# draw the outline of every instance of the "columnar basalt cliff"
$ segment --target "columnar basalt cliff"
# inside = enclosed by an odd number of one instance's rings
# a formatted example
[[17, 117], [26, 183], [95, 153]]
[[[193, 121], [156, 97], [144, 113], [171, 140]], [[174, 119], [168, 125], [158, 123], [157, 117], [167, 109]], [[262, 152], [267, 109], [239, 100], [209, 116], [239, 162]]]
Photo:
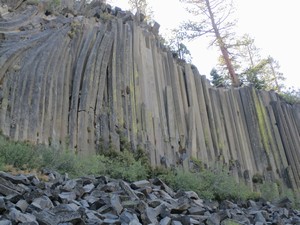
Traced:
[[266, 179], [283, 181], [292, 188], [300, 188], [300, 106], [285, 104], [275, 93], [259, 91], [249, 87], [229, 89], [218, 89], [211, 87], [207, 79], [199, 74], [196, 68], [177, 59], [159, 42], [158, 33], [159, 24], [151, 26], [145, 23], [142, 15], [133, 15], [118, 8], [114, 9], [98, 1], [87, 4], [77, 1], [62, 1], [58, 11], [53, 11], [53, 5], [23, 1], [6, 1], [7, 5], [1, 7], [0, 31], [0, 129], [3, 134], [15, 140], [25, 140], [34, 143], [42, 143], [56, 147], [67, 146], [79, 154], [92, 154], [103, 148], [113, 147], [119, 150], [121, 142], [128, 141], [134, 150], [141, 148], [145, 149], [153, 166], [161, 165], [188, 164], [192, 158], [200, 159], [204, 165], [220, 162], [227, 164], [238, 180], [248, 182], [251, 186], [253, 176], [261, 175]]

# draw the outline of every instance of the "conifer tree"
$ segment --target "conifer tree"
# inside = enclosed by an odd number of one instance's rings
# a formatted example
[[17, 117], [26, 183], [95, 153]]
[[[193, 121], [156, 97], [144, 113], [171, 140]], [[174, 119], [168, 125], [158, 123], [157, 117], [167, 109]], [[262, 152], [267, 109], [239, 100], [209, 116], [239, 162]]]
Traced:
[[188, 12], [194, 16], [195, 20], [193, 21], [188, 21], [183, 24], [180, 30], [181, 34], [179, 35], [190, 40], [204, 35], [211, 35], [213, 38], [212, 43], [219, 47], [227, 69], [231, 79], [233, 86], [238, 87], [240, 83], [239, 79], [232, 64], [230, 55], [228, 51], [227, 46], [225, 41], [227, 37], [232, 35], [231, 30], [235, 26], [235, 22], [231, 18], [234, 8], [231, 0], [180, 0], [188, 5]]

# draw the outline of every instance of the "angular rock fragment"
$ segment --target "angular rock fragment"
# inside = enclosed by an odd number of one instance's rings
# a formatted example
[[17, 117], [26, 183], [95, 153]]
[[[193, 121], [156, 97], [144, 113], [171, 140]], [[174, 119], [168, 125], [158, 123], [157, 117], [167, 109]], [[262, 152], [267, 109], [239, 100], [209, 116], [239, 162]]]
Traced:
[[24, 193], [24, 189], [14, 184], [10, 181], [2, 177], [0, 177], [0, 194], [5, 195], [3, 196], [14, 195], [22, 195]]

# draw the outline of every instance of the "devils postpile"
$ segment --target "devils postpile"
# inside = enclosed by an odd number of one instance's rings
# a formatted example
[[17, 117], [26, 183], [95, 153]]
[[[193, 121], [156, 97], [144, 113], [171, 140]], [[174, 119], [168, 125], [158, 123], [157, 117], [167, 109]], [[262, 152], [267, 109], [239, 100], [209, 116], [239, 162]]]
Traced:
[[62, 1], [55, 5], [53, 1], [48, 2], [12, 0], [2, 0], [1, 8], [0, 29], [0, 127], [2, 134], [14, 140], [25, 140], [36, 144], [41, 143], [58, 148], [66, 145], [79, 154], [95, 154], [99, 148], [112, 146], [116, 149], [120, 149], [120, 141], [127, 140], [133, 149], [144, 148], [153, 167], [161, 164], [168, 166], [178, 164], [188, 165], [191, 158], [199, 159], [205, 166], [218, 161], [227, 164], [236, 178], [251, 185], [253, 176], [261, 175], [264, 179], [274, 181], [278, 179], [293, 189], [300, 188], [300, 106], [288, 104], [282, 101], [276, 93], [256, 90], [250, 87], [225, 89], [218, 89], [211, 87], [208, 80], [199, 74], [197, 68], [178, 59], [164, 46], [160, 43], [158, 34], [159, 24], [148, 25], [141, 14], [134, 15], [97, 1], [88, 4], [83, 1]]

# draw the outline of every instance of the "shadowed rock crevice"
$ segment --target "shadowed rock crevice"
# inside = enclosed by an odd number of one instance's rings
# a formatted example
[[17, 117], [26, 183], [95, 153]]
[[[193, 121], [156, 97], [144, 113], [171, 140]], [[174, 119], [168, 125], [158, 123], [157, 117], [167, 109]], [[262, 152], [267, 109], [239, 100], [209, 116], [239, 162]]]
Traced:
[[295, 189], [300, 187], [300, 133], [300, 106], [286, 104], [273, 92], [258, 91], [250, 87], [231, 89], [216, 89], [211, 87], [207, 79], [199, 74], [198, 69], [177, 59], [159, 41], [157, 34], [158, 24], [150, 25], [145, 22], [142, 15], [135, 15], [96, 1], [86, 5], [81, 1], [63, 1], [58, 5], [50, 5], [46, 2], [37, 4], [15, 1], [1, 1], [7, 5], [1, 5], [0, 32], [0, 127], [2, 133], [12, 139], [44, 144], [59, 148], [65, 146], [80, 154], [93, 154], [101, 149], [115, 148], [119, 151], [121, 142], [125, 140], [135, 150], [139, 147], [145, 149], [152, 166], [163, 165], [168, 166], [180, 164], [187, 168], [191, 158], [199, 159], [204, 166], [219, 162], [226, 164], [237, 180], [253, 185], [253, 177], [258, 174], [265, 179], [273, 181], [279, 180]]

